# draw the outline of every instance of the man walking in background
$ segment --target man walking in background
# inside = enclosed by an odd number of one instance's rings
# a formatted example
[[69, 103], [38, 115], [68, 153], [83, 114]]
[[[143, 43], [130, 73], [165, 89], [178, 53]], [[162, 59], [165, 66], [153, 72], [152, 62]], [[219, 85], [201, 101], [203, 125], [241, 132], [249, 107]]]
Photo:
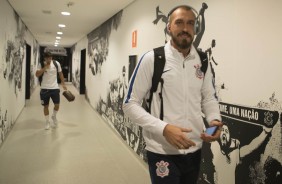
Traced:
[[36, 77], [42, 78], [41, 85], [40, 95], [41, 103], [44, 107], [43, 109], [46, 121], [45, 129], [47, 130], [50, 128], [49, 111], [49, 105], [50, 97], [54, 103], [54, 107], [52, 117], [51, 116], [52, 122], [52, 127], [56, 128], [58, 122], [56, 116], [59, 109], [60, 99], [60, 90], [59, 85], [57, 80], [58, 76], [56, 75], [59, 75], [60, 80], [64, 90], [68, 90], [67, 89], [64, 82], [64, 78], [61, 67], [60, 63], [58, 61], [52, 60], [52, 55], [50, 52], [46, 52], [45, 54], [44, 52], [44, 63], [40, 65], [39, 63], [38, 68], [36, 72]]

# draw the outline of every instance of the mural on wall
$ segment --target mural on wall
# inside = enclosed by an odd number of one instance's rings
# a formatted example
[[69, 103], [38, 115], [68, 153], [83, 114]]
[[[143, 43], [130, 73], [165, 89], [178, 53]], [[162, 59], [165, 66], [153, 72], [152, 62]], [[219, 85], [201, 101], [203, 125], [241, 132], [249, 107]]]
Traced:
[[[281, 103], [273, 103], [273, 101], [265, 104], [270, 104], [269, 108], [249, 107], [220, 102], [220, 110], [222, 115], [222, 119], [225, 124], [222, 129], [222, 133], [220, 139], [210, 144], [205, 144], [204, 148], [203, 161], [202, 159], [203, 172], [201, 176], [202, 183], [249, 183], [253, 184], [262, 183], [280, 183], [277, 181], [281, 181], [281, 153], [279, 157], [279, 152], [281, 152], [281, 116], [279, 119], [279, 110], [281, 113]], [[273, 165], [274, 162], [276, 166]]]
[[33, 40], [33, 53], [32, 51], [34, 60], [32, 65], [36, 66], [38, 62], [39, 64], [40, 62], [40, 58], [37, 56], [39, 56], [38, 52], [39, 54], [39, 49], [40, 47], [37, 41], [35, 40]]
[[[95, 107], [97, 111], [105, 120], [123, 139], [140, 157], [146, 160], [145, 155], [145, 145], [144, 140], [142, 136], [142, 128], [132, 123], [129, 119], [124, 116], [122, 109], [122, 105], [125, 94], [127, 90], [128, 85], [128, 81], [126, 80], [126, 76], [128, 73], [125, 66], [120, 67], [120, 75], [113, 79], [109, 81], [106, 98], [104, 99], [100, 96], [98, 102]], [[122, 11], [121, 11], [107, 21], [100, 27], [92, 32], [88, 35], [88, 39], [89, 61], [90, 61], [89, 68], [93, 76], [99, 75], [103, 72], [102, 67], [103, 64], [106, 60], [108, 55], [109, 39], [110, 34], [113, 27], [116, 31], [121, 21], [122, 13]]]
[[159, 22], [160, 21], [162, 21], [163, 22], [165, 26], [164, 27], [165, 43], [167, 42], [167, 36], [169, 35], [167, 29], [166, 24], [167, 26], [168, 20], [168, 19], [167, 15], [162, 12], [159, 7], [158, 5], [156, 8], [156, 18], [153, 22], [153, 24], [157, 25]]
[[35, 71], [37, 70], [37, 64], [41, 63], [40, 62], [39, 54], [38, 54], [40, 49], [38, 48], [40, 47], [37, 41], [35, 39], [33, 42], [33, 53], [32, 51], [33, 55], [33, 64], [31, 61], [30, 70], [30, 90], [31, 94], [35, 89], [37, 84], [37, 79], [35, 75]]
[[[27, 30], [26, 26], [22, 22], [16, 13], [13, 10], [13, 16], [6, 19], [11, 19], [11, 22], [15, 22], [16, 28], [14, 32], [13, 31], [9, 32], [9, 31], [5, 32], [3, 39], [1, 43], [3, 44], [3, 49], [1, 53], [3, 53], [1, 63], [0, 62], [1, 68], [1, 74], [0, 78], [1, 84], [1, 88], [0, 99], [0, 145], [3, 143], [12, 127], [15, 122], [14, 117], [16, 113], [11, 111], [11, 104], [7, 104], [7, 98], [10, 103], [11, 97], [18, 98], [20, 93], [22, 92], [23, 85], [22, 72], [22, 66], [24, 61], [25, 55], [25, 45], [26, 43], [24, 37]], [[6, 85], [9, 88], [5, 88]], [[7, 97], [7, 92], [9, 92]], [[5, 23], [3, 26], [5, 27]], [[1, 30], [5, 31], [4, 29]]]
[[25, 44], [26, 44], [24, 39], [25, 31], [27, 30], [26, 26], [22, 23], [20, 19], [16, 13], [14, 13], [14, 17], [17, 24], [17, 30], [16, 28], [17, 34], [15, 37], [8, 35], [9, 38], [15, 38], [14, 40], [10, 39], [6, 39], [6, 58], [4, 64], [3, 73], [3, 77], [8, 81], [11, 86], [13, 86], [15, 95], [17, 96], [18, 92], [22, 89], [22, 66], [24, 58], [25, 48]]
[[93, 31], [87, 35], [88, 41], [88, 53], [90, 62], [89, 67], [91, 71], [91, 72], [94, 76], [99, 74], [102, 73], [101, 68], [104, 62], [105, 62], [108, 55], [109, 39], [112, 29], [113, 27], [116, 31], [120, 24], [122, 15], [122, 11], [121, 11], [115, 15], [104, 23], [98, 28]]
[[[74, 54], [73, 57], [73, 61], [74, 65], [72, 73], [72, 82], [74, 86], [78, 89], [80, 88], [80, 70], [79, 57], [76, 55], [78, 54], [75, 55], [76, 52], [77, 53], [76, 48], [77, 44], [75, 44], [71, 49], [71, 53], [73, 53]], [[73, 72], [74, 70], [74, 74]]]
[[198, 12], [199, 12], [198, 15], [199, 20], [198, 18], [199, 21], [200, 19], [200, 30], [198, 34], [196, 36], [193, 43], [194, 47], [201, 50], [203, 49], [199, 48], [199, 46], [205, 31], [205, 12], [207, 8], [208, 10], [208, 5], [206, 3], [202, 3], [202, 7], [201, 8]]
[[7, 1], [0, 1], [0, 10], [1, 17], [0, 22], [1, 26], [0, 35], [0, 49], [1, 47], [0, 54], [0, 82], [1, 86], [0, 95], [0, 146], [6, 138], [8, 134], [11, 130], [17, 118], [24, 107], [25, 99], [25, 79], [25, 75], [23, 71], [25, 64], [26, 43], [28, 42], [31, 47], [33, 46], [33, 55], [34, 62], [31, 62], [31, 66], [30, 70], [31, 76], [30, 87], [31, 89], [35, 88], [34, 79], [34, 74], [36, 67], [36, 63], [37, 54], [39, 46], [38, 46], [37, 42], [24, 24], [20, 18]]
[[9, 118], [9, 114], [7, 110], [2, 110], [1, 105], [0, 108], [0, 147], [1, 145], [5, 139], [8, 134], [8, 133], [11, 129], [14, 123], [15, 122], [11, 119], [13, 118]]
[[110, 126], [114, 128], [128, 145], [142, 158], [146, 161], [145, 152], [145, 144], [144, 140], [142, 136], [142, 128], [136, 125], [129, 120], [124, 114], [122, 110], [122, 106], [125, 95], [128, 85], [126, 78], [127, 71], [125, 65], [121, 69], [121, 75], [117, 78], [109, 82], [109, 87], [106, 100], [102, 100], [101, 96], [96, 108], [97, 112], [108, 122]]

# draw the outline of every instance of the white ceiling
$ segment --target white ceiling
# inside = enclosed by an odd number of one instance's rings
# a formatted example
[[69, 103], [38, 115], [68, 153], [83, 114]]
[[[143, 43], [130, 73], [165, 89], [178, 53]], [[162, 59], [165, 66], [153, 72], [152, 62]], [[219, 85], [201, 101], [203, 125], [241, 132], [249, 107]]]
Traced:
[[[46, 1], [38, 0], [8, 0], [11, 5], [15, 10], [38, 42], [40, 46], [54, 46], [58, 30], [64, 32], [59, 43], [59, 47], [70, 47], [111, 17], [118, 12], [123, 9], [135, 0], [44, 0]], [[61, 15], [61, 11], [67, 11], [71, 13], [70, 17]], [[59, 28], [57, 24], [65, 24], [66, 28]]]

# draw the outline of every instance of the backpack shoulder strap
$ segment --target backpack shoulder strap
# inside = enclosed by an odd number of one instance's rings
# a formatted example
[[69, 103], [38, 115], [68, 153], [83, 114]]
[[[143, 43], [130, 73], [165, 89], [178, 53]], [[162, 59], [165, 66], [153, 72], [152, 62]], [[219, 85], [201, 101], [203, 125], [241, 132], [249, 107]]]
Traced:
[[208, 59], [207, 54], [199, 50], [196, 51], [198, 52], [201, 62], [201, 71], [205, 74], [207, 70], [208, 66]]
[[57, 61], [53, 60], [53, 64], [54, 64], [57, 70], [57, 82], [60, 83], [61, 83], [61, 80], [59, 74], [58, 65]]
[[154, 71], [152, 79], [152, 85], [151, 90], [152, 92], [156, 92], [158, 85], [159, 81], [160, 83], [161, 76], [163, 72], [166, 60], [165, 57], [164, 46], [159, 47], [152, 50], [154, 50]]
[[56, 61], [54, 60], [53, 59], [53, 64], [54, 64], [57, 70], [58, 73], [58, 65]]
[[40, 61], [41, 68], [45, 67], [44, 66], [44, 61]]
[[[161, 78], [164, 68], [166, 60], [165, 56], [164, 47], [165, 46], [163, 46], [153, 49], [154, 53], [154, 67], [152, 81], [152, 86], [151, 86], [149, 99], [147, 99], [148, 106], [146, 108], [147, 112], [151, 113], [151, 105], [153, 94], [153, 93], [157, 91], [158, 85], [160, 81], [161, 83], [161, 87], [163, 87], [163, 81]], [[160, 119], [163, 120], [163, 109], [162, 92], [162, 88], [160, 94], [161, 102], [161, 108]]]
[[[39, 83], [39, 85], [41, 85], [43, 78], [44, 73], [38, 77]], [[44, 61], [40, 61], [39, 63], [40, 63], [42, 69], [44, 66]]]

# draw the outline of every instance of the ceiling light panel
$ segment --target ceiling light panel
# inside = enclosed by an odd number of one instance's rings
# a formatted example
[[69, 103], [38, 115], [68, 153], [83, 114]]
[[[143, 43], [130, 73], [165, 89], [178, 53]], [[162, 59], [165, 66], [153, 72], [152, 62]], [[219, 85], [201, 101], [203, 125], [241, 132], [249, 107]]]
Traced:
[[61, 12], [62, 15], [69, 16], [70, 14], [70, 12]]

